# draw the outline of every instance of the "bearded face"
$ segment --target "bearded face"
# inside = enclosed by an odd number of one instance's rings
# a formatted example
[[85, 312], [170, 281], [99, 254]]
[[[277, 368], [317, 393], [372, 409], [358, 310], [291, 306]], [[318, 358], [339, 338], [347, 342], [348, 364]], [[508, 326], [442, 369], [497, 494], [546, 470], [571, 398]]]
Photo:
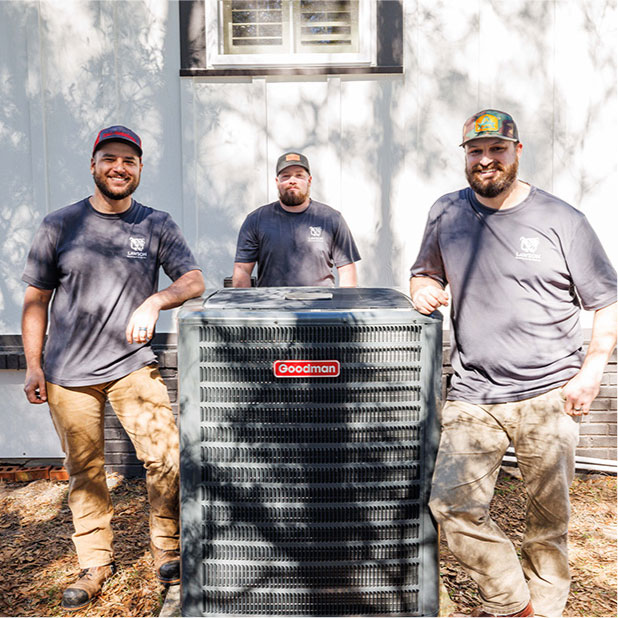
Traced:
[[479, 195], [486, 198], [494, 198], [510, 188], [517, 178], [519, 160], [516, 158], [514, 162], [510, 164], [505, 164], [495, 161], [486, 166], [479, 164], [475, 165], [470, 169], [466, 164], [466, 177], [472, 189]]
[[102, 195], [111, 200], [120, 201], [132, 195], [139, 186], [142, 166], [139, 154], [134, 147], [122, 142], [108, 142], [99, 147], [91, 161], [91, 172], [96, 186]]
[[279, 196], [282, 203], [287, 206], [297, 206], [301, 204], [306, 200], [309, 195], [308, 187], [304, 192], [299, 186], [283, 190], [280, 186], [279, 191]]
[[121, 200], [133, 194], [139, 186], [140, 177], [125, 176], [110, 178], [109, 173], [95, 170], [93, 177], [95, 183], [101, 193], [109, 199], [116, 200]]
[[276, 180], [280, 201], [284, 206], [293, 207], [301, 205], [308, 200], [310, 194], [311, 178], [309, 174], [303, 167], [294, 165], [281, 171]]

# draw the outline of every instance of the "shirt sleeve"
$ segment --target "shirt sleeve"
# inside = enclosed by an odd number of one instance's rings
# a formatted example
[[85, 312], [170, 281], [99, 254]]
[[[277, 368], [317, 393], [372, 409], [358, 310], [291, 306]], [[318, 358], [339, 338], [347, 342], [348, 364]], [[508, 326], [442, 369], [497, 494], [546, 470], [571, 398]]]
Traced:
[[192, 253], [179, 227], [170, 216], [167, 216], [163, 226], [159, 248], [159, 262], [162, 267], [169, 278], [174, 281], [184, 274], [192, 270], [202, 270]]
[[359, 261], [361, 257], [349, 228], [344, 218], [340, 214], [338, 225], [334, 235], [332, 252], [333, 262], [337, 268]]
[[56, 243], [57, 233], [53, 225], [46, 217], [39, 227], [35, 235], [26, 261], [26, 265], [22, 276], [22, 280], [30, 285], [41, 289], [50, 290], [54, 290], [60, 284], [60, 274], [57, 267], [56, 248]]
[[418, 255], [410, 271], [410, 276], [425, 276], [434, 279], [444, 287], [448, 282], [446, 276], [440, 248], [439, 237], [439, 224], [440, 218], [437, 214], [437, 205], [434, 205], [429, 214], [420, 247]]
[[258, 261], [259, 249], [259, 243], [253, 222], [254, 217], [248, 216], [243, 223], [239, 231], [237, 242], [236, 252], [234, 261], [240, 263], [252, 263]]
[[601, 244], [597, 236], [586, 217], [582, 217], [569, 246], [566, 253], [566, 262], [574, 284], [585, 310], [597, 310], [615, 302], [617, 297], [616, 272]]

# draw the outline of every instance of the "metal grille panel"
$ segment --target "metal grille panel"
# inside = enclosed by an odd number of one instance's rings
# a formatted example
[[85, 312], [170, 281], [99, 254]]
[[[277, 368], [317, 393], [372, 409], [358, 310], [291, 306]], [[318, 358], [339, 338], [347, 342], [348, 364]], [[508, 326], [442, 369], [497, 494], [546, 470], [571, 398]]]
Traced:
[[[379, 317], [329, 311], [327, 316], [295, 311], [263, 318], [261, 311], [246, 315], [215, 308], [209, 313], [207, 304], [200, 316], [185, 327], [181, 313], [179, 355], [186, 355], [191, 380], [181, 374], [181, 393], [184, 379], [190, 382], [190, 394], [181, 403], [181, 439], [188, 444], [184, 429], [187, 406], [191, 407], [190, 458], [183, 452], [183, 504], [191, 504], [191, 522], [183, 515], [183, 611], [189, 615], [320, 615], [324, 616], [377, 615], [429, 615], [437, 610], [437, 562], [427, 571], [425, 553], [435, 554], [435, 531], [428, 524], [426, 481], [436, 437], [427, 426], [428, 416], [435, 413], [435, 393], [427, 393], [427, 331], [437, 325], [413, 312], [382, 311]], [[339, 377], [274, 377], [274, 360], [338, 360], [342, 366]]]

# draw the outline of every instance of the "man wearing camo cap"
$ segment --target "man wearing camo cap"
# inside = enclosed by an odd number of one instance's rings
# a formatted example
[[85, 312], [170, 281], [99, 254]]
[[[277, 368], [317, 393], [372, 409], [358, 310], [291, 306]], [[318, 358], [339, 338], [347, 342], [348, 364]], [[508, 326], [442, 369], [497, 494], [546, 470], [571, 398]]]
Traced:
[[[431, 208], [419, 254], [411, 270], [411, 297], [416, 308], [425, 315], [451, 302], [451, 355], [453, 374], [442, 414], [442, 434], [435, 469], [430, 506], [445, 535], [450, 548], [478, 585], [482, 604], [471, 616], [561, 616], [566, 603], [570, 584], [567, 550], [567, 534], [570, 509], [569, 496], [581, 415], [587, 414], [599, 388], [604, 368], [616, 342], [616, 273], [584, 214], [549, 193], [518, 179], [518, 165], [523, 149], [513, 117], [503, 111], [487, 109], [473, 115], [464, 123], [462, 144], [465, 152], [465, 171], [470, 187], [441, 197]], [[489, 517], [489, 506], [504, 453], [512, 441], [529, 498], [520, 561], [510, 540]], [[591, 341], [585, 356], [579, 323], [580, 304], [595, 314]]]

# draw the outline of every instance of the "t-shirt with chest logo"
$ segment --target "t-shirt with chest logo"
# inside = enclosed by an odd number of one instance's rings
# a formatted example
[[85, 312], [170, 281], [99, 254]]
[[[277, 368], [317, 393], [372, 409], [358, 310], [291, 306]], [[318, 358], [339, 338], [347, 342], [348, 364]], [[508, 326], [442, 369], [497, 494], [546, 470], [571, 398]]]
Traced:
[[257, 287], [326, 286], [334, 286], [333, 266], [340, 267], [360, 260], [360, 256], [351, 233], [341, 213], [325, 204], [312, 200], [304, 212], [290, 212], [283, 209], [278, 201], [258, 208], [247, 216], [239, 232], [235, 262], [246, 263], [257, 262], [258, 269], [257, 278]]
[[46, 215], [35, 236], [22, 279], [28, 284], [41, 289], [54, 290], [50, 311], [49, 336], [45, 346], [44, 370], [47, 381], [64, 386], [83, 386], [101, 383], [119, 378], [156, 361], [149, 342], [145, 344], [129, 344], [125, 337], [125, 329], [134, 310], [147, 298], [157, 291], [160, 266], [173, 281], [191, 270], [200, 269], [178, 227], [168, 213], [147, 207], [133, 200], [130, 209], [120, 214], [102, 214], [92, 207], [88, 198]]
[[448, 399], [480, 403], [497, 403], [527, 399], [564, 384], [579, 371], [583, 358], [583, 339], [579, 322], [580, 307], [594, 311], [616, 301], [616, 272], [584, 214], [545, 191], [532, 186], [526, 199], [512, 208], [497, 210], [483, 206], [469, 188], [443, 196], [431, 208], [419, 254], [410, 274], [431, 277], [443, 285], [450, 284], [451, 308], [451, 358], [453, 373]]

